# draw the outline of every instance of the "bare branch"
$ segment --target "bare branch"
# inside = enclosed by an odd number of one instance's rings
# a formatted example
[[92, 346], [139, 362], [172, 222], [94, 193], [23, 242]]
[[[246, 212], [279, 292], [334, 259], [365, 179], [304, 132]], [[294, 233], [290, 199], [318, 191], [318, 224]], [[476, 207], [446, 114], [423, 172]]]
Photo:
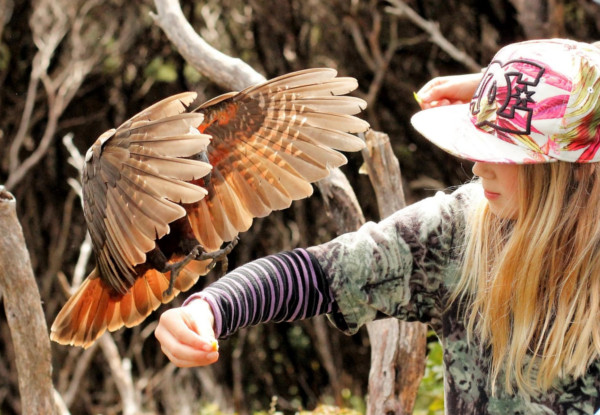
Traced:
[[[68, 249], [68, 245], [69, 235], [71, 231], [74, 204], [77, 200], [77, 195], [76, 191], [72, 190], [66, 196], [62, 218], [59, 223], [58, 231], [56, 234], [56, 238], [49, 244], [48, 265], [42, 276], [44, 284], [51, 284], [53, 276], [61, 269], [63, 262], [65, 253]], [[42, 293], [46, 287], [43, 285]]]
[[[91, 238], [88, 232], [86, 232], [86, 236], [80, 247], [80, 252], [73, 274], [71, 286], [71, 290], [74, 291], [80, 285], [84, 278], [86, 268], [92, 253], [92, 247]], [[63, 137], [63, 143], [69, 152], [70, 156], [68, 160], [69, 164], [76, 168], [80, 177], [84, 163], [84, 158], [72, 141], [74, 135], [68, 134]], [[69, 185], [73, 188], [79, 197], [82, 203], [83, 201], [81, 182], [73, 178], [69, 178], [68, 181]]]
[[117, 347], [114, 340], [109, 333], [106, 333], [98, 339], [99, 344], [110, 367], [113, 379], [116, 385], [123, 404], [123, 415], [137, 415], [140, 411], [140, 403], [141, 399], [139, 395], [136, 391], [134, 385], [131, 372], [131, 361], [126, 358], [121, 358]]
[[344, 233], [356, 230], [366, 221], [355, 194], [346, 176], [338, 169], [333, 169], [327, 178], [316, 183], [325, 202], [328, 212], [337, 225], [338, 233]]
[[376, 71], [377, 67], [376, 63], [373, 57], [369, 51], [362, 35], [360, 27], [358, 23], [353, 17], [348, 16], [344, 18], [345, 25], [349, 30], [354, 42], [356, 48], [362, 58], [364, 62], [367, 66], [372, 72]]
[[240, 59], [230, 57], [215, 49], [196, 33], [185, 17], [177, 0], [155, 0], [155, 4], [158, 14], [150, 14], [156, 23], [161, 27], [169, 39], [176, 47], [187, 62], [224, 89], [239, 90], [263, 82], [265, 78]]
[[369, 130], [365, 135], [366, 146], [362, 151], [363, 157], [365, 161], [364, 167], [367, 173], [375, 191], [379, 210], [380, 217], [384, 218], [405, 207], [405, 200], [399, 163], [393, 152], [389, 137], [385, 134], [377, 131]]
[[54, 393], [53, 393], [57, 408], [57, 413], [61, 415], [70, 415], [70, 410], [69, 412], [68, 407], [63, 400], [61, 395], [57, 392], [59, 391], [54, 390]]
[[[86, 36], [89, 32], [98, 29], [99, 23], [91, 21], [87, 15], [89, 8], [95, 6], [98, 2], [87, 2], [77, 11], [77, 3], [66, 1], [64, 5], [52, 0], [41, 0], [35, 10], [30, 24], [38, 50], [34, 62], [23, 116], [17, 133], [10, 148], [10, 174], [5, 184], [6, 188], [10, 190], [23, 179], [30, 169], [37, 165], [46, 154], [54, 139], [59, 119], [89, 73], [106, 52], [105, 45], [116, 29], [116, 22], [111, 20], [103, 28], [101, 38]], [[48, 120], [42, 137], [37, 147], [23, 162], [19, 164], [19, 153], [28, 132], [40, 80], [43, 83], [47, 97], [48, 109]], [[51, 59], [68, 32], [70, 45], [63, 54], [62, 65], [51, 76], [48, 72]], [[42, 20], [48, 28], [48, 33], [40, 31], [38, 20]], [[92, 41], [101, 46], [92, 48], [88, 47]]]
[[376, 68], [374, 72], [375, 76], [369, 87], [369, 91], [366, 98], [367, 104], [371, 111], [374, 109], [377, 97], [382, 86], [391, 61], [399, 46], [399, 41], [397, 33], [397, 25], [395, 21], [391, 23], [390, 32], [390, 37], [388, 46], [386, 50], [382, 51], [380, 47], [381, 43], [379, 39], [381, 31], [381, 16], [378, 12], [374, 14], [374, 28], [368, 40], [376, 62]]
[[11, 172], [17, 169], [19, 162], [19, 153], [28, 132], [35, 103], [38, 88], [41, 78], [47, 71], [52, 57], [68, 30], [67, 23], [67, 19], [64, 9], [51, 1], [42, 1], [35, 5], [31, 20], [30, 26], [32, 30], [34, 43], [37, 45], [38, 50], [32, 62], [32, 70], [22, 117], [19, 127], [9, 151], [9, 164]]
[[[80, 389], [82, 381], [98, 349], [98, 344], [93, 344], [90, 348], [83, 350], [79, 348], [73, 348], [68, 351], [68, 356], [65, 360], [65, 364], [59, 370], [58, 390], [62, 392], [62, 400], [67, 408], [72, 405]], [[70, 380], [68, 375], [71, 375]]]
[[466, 66], [470, 71], [477, 72], [481, 70], [481, 65], [479, 64], [467, 54], [457, 48], [443, 36], [437, 23], [428, 21], [423, 18], [411, 8], [403, 0], [386, 0], [394, 6], [392, 7], [386, 7], [385, 10], [391, 14], [398, 16], [406, 17], [412, 22], [430, 35], [430, 40], [451, 56], [452, 58]]
[[[77, 148], [73, 143], [73, 139], [74, 137], [72, 133], [69, 133], [64, 136], [62, 141], [64, 145], [68, 151], [70, 155], [68, 162], [72, 166], [77, 169], [79, 175], [81, 175], [84, 163], [84, 158], [81, 154]], [[81, 192], [78, 193], [81, 195]]]

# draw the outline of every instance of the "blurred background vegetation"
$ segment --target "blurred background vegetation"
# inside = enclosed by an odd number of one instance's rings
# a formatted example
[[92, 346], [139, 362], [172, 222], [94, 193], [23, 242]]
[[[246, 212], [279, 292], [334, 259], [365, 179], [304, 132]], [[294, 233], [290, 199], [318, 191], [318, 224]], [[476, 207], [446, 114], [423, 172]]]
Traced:
[[[15, 196], [49, 326], [67, 297], [66, 290], [75, 272], [86, 232], [80, 202], [73, 187], [78, 177], [62, 138], [69, 136], [82, 154], [101, 133], [157, 100], [179, 91], [194, 90], [207, 100], [223, 92], [184, 61], [149, 15], [155, 9], [151, 0], [0, 0], [0, 179]], [[412, 95], [428, 80], [439, 75], [466, 73], [486, 64], [500, 46], [511, 42], [538, 37], [568, 37], [584, 41], [600, 40], [600, 5], [590, 0], [464, 0], [411, 0], [405, 2], [428, 26], [419, 25], [419, 20], [393, 14], [401, 2], [366, 0], [184, 0], [181, 5], [189, 21], [208, 42], [225, 53], [240, 58], [269, 78], [299, 69], [326, 66], [359, 80], [358, 94], [370, 104], [364, 115], [374, 129], [388, 133], [401, 164], [407, 201], [412, 202], [470, 178], [470, 164], [453, 159], [420, 139], [408, 121], [418, 107]], [[116, 376], [125, 375], [131, 382], [129, 399], [140, 412], [151, 414], [292, 413], [320, 408], [316, 413], [334, 413], [333, 406], [347, 408], [344, 413], [363, 413], [369, 366], [369, 342], [365, 332], [349, 338], [328, 327], [323, 317], [295, 324], [267, 325], [246, 329], [221, 343], [221, 362], [209, 368], [178, 369], [167, 362], [152, 334], [161, 311], [180, 304], [190, 293], [184, 293], [171, 305], [163, 306], [140, 326], [112, 334], [123, 372], [119, 375], [110, 365], [109, 351], [96, 345], [88, 350], [53, 345], [54, 385], [73, 414], [131, 412]], [[330, 240], [335, 233], [316, 190], [315, 196], [255, 222], [230, 257], [230, 267], [267, 254]], [[11, 338], [2, 309], [0, 319], [0, 414], [21, 413]], [[432, 334], [429, 360], [416, 411], [420, 414], [443, 413], [441, 370], [442, 353]], [[359, 154], [351, 154], [343, 170], [352, 184], [368, 220], [377, 220], [377, 206], [368, 179], [358, 173], [362, 161]], [[440, 35], [468, 58], [459, 59], [431, 35], [437, 29]], [[200, 280], [197, 290], [218, 276], [218, 272]]]

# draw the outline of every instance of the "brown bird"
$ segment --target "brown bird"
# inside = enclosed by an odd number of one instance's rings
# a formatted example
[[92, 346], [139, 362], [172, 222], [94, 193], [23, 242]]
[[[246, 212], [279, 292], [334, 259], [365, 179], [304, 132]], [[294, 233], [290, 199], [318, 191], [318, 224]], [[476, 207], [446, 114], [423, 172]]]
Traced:
[[162, 303], [170, 302], [178, 293], [190, 289], [200, 276], [209, 272], [215, 260], [221, 259], [233, 248], [239, 232], [248, 231], [253, 219], [290, 206], [291, 201], [311, 196], [313, 190], [310, 184], [327, 176], [330, 169], [345, 164], [346, 158], [338, 151], [358, 151], [364, 146], [361, 139], [349, 133], [364, 132], [369, 124], [353, 116], [367, 106], [360, 98], [343, 96], [358, 87], [355, 78], [337, 77], [333, 69], [309, 69], [282, 76], [262, 84], [214, 98], [191, 111], [187, 108], [196, 98], [196, 93], [186, 92], [162, 100], [100, 136], [87, 152], [82, 175], [84, 214], [91, 237], [97, 265], [60, 311], [51, 328], [51, 339], [59, 343], [88, 347], [104, 332], [137, 325]]

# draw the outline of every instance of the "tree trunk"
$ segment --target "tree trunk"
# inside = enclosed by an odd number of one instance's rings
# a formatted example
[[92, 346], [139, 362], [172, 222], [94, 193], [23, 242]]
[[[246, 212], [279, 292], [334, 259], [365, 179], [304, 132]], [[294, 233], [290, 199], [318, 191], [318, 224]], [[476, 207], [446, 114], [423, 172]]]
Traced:
[[16, 201], [12, 195], [0, 185], [0, 291], [3, 295], [5, 311], [12, 338], [16, 363], [22, 410], [21, 414], [57, 414], [53, 393], [50, 339], [41, 304], [40, 294], [35, 280], [21, 227], [16, 214]]
[[[425, 324], [404, 322], [396, 319], [385, 319], [366, 324], [371, 344], [371, 364], [368, 389], [367, 414], [374, 415], [397, 415], [412, 414], [419, 385], [423, 376], [425, 367], [426, 336], [427, 330]], [[367, 146], [363, 151], [366, 169], [375, 191], [381, 219], [385, 218], [405, 206], [401, 175], [398, 160], [394, 155], [387, 134], [371, 131], [365, 133]]]

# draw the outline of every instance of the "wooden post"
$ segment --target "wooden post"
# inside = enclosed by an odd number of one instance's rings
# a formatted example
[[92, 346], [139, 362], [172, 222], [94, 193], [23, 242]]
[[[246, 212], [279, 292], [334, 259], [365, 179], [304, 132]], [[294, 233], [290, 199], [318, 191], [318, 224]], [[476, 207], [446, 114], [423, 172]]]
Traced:
[[[367, 415], [397, 415], [412, 414], [419, 385], [424, 374], [426, 350], [426, 325], [419, 323], [409, 323], [394, 319], [385, 319], [366, 324], [371, 344], [371, 364], [368, 390]], [[365, 134], [367, 146], [363, 151], [366, 170], [375, 191], [381, 218], [385, 218], [405, 206], [399, 162], [394, 155], [387, 134], [370, 130]]]
[[50, 341], [39, 292], [32, 269], [22, 230], [16, 214], [16, 202], [13, 195], [0, 186], [0, 291], [3, 295], [4, 306], [12, 338], [17, 370], [22, 414], [58, 414], [58, 409], [55, 404], [52, 380], [51, 352]]

